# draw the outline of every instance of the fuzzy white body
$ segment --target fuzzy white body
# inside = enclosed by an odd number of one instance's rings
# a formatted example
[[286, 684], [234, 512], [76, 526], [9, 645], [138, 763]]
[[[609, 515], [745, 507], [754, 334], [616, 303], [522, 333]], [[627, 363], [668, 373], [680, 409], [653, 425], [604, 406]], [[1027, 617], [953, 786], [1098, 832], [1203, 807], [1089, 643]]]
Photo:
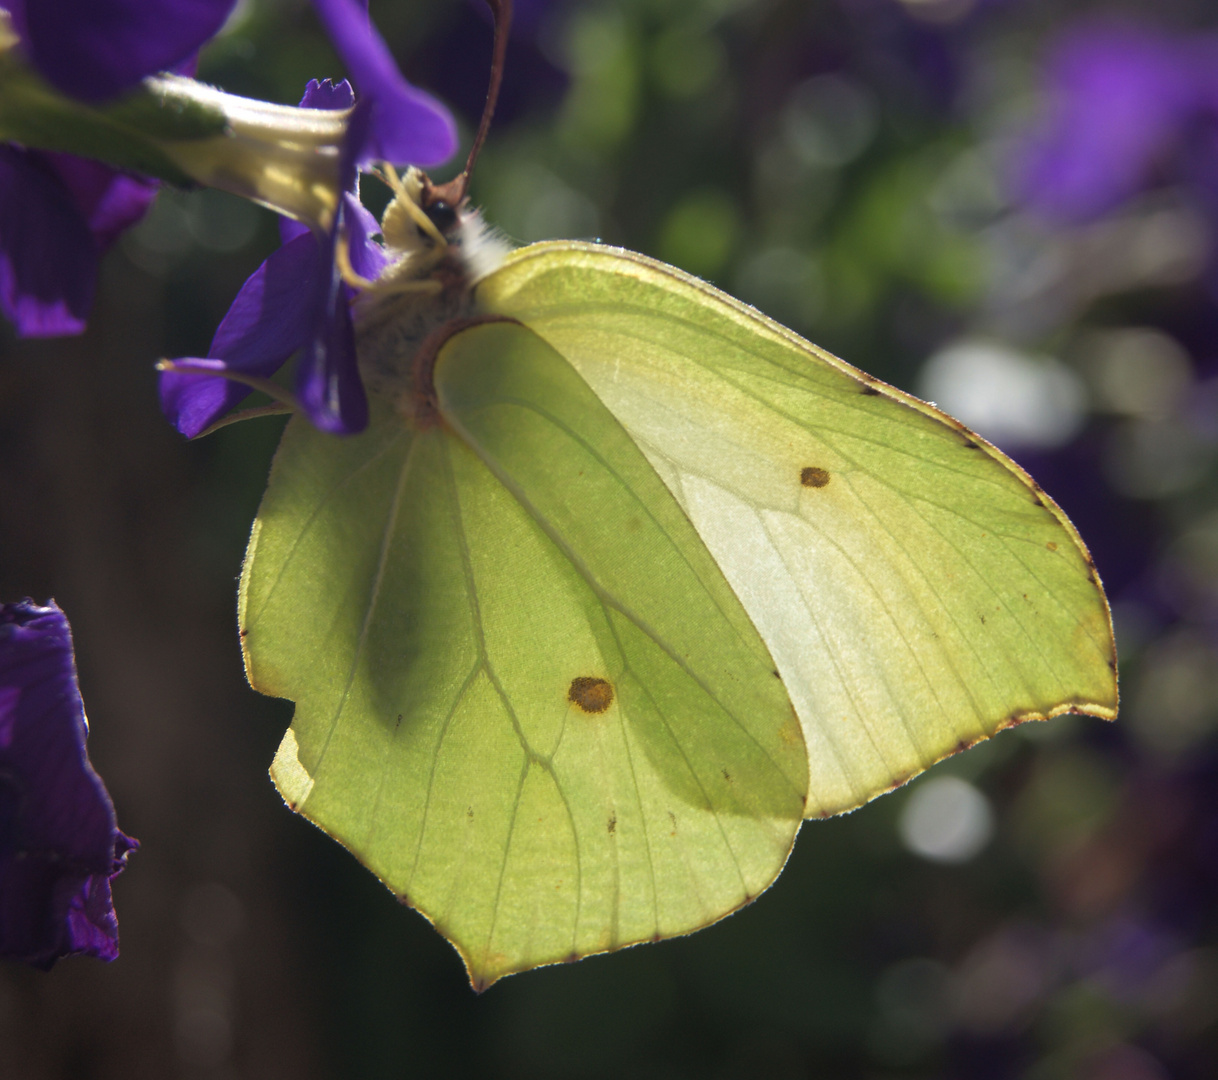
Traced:
[[401, 181], [396, 196], [383, 215], [382, 226], [386, 249], [394, 260], [371, 285], [360, 292], [353, 310], [359, 371], [368, 390], [398, 403], [414, 395], [414, 359], [421, 343], [440, 326], [478, 314], [473, 287], [499, 267], [513, 246], [499, 233], [487, 226], [476, 209], [459, 208], [455, 225], [443, 236], [428, 219], [421, 207], [421, 175], [412, 169]]

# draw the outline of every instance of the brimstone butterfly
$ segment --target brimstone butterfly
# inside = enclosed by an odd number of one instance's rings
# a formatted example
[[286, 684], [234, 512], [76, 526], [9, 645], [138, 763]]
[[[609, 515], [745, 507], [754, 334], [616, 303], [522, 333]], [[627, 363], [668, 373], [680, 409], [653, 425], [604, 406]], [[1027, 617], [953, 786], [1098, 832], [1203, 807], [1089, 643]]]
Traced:
[[239, 621], [252, 685], [298, 705], [271, 772], [287, 802], [339, 840], [458, 947], [478, 988], [510, 972], [696, 930], [750, 901], [778, 876], [802, 819], [844, 812], [905, 781], [937, 760], [1013, 724], [1070, 711], [1116, 715], [1115, 657], [1108, 608], [1088, 553], [1069, 521], [1029, 477], [993, 447], [936, 409], [867, 376], [699, 280], [643, 256], [597, 244], [547, 241], [504, 254], [470, 210], [453, 211], [420, 174], [409, 174], [384, 219], [384, 239], [400, 261], [356, 306], [362, 371], [373, 398], [373, 422], [363, 435], [338, 441], [293, 418], [284, 436], [250, 542], [241, 585]]
[[781, 871], [803, 819], [848, 811], [1001, 728], [1070, 711], [1116, 716], [1116, 663], [1109, 610], [1088, 552], [1068, 519], [1017, 465], [947, 415], [867, 376], [701, 281], [641, 255], [596, 244], [549, 241], [510, 252], [464, 204], [466, 180], [491, 119], [506, 47], [510, 0], [491, 0], [497, 33], [488, 104], [464, 173], [441, 188], [416, 171], [384, 174], [396, 193], [381, 222], [391, 268], [362, 291], [354, 309], [361, 372], [373, 402], [368, 431], [339, 441], [294, 418], [285, 432], [247, 549], [238, 607], [247, 671], [254, 687], [298, 704], [271, 771], [286, 802], [339, 840], [457, 946], [479, 990], [507, 973], [703, 928], [756, 897]]

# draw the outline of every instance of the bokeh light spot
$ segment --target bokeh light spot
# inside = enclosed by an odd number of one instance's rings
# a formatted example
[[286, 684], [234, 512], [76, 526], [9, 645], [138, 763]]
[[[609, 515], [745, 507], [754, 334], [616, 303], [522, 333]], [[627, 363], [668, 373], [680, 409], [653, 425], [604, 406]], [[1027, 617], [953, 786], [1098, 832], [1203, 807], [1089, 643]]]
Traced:
[[1183, 398], [1192, 380], [1192, 364], [1183, 347], [1171, 336], [1153, 328], [1133, 327], [1095, 332], [1088, 337], [1083, 348], [1085, 366], [1100, 405], [1114, 412], [1151, 419], [1161, 419], [1170, 415]]
[[732, 199], [722, 191], [708, 188], [694, 192], [680, 201], [669, 214], [662, 227], [659, 240], [660, 257], [694, 274], [708, 277], [721, 270], [733, 253], [740, 229], [737, 209]]
[[802, 83], [791, 92], [783, 117], [783, 131], [787, 142], [804, 165], [820, 168], [840, 168], [857, 158], [867, 147], [875, 136], [878, 120], [878, 111], [873, 95], [863, 84], [839, 75], [818, 75]]
[[901, 838], [909, 851], [931, 861], [949, 863], [963, 863], [975, 857], [988, 843], [993, 833], [993, 815], [987, 798], [973, 785], [957, 777], [948, 776], [929, 779], [914, 788], [901, 813], [898, 827]]
[[1081, 380], [1066, 366], [1050, 358], [1031, 356], [997, 343], [980, 340], [962, 340], [939, 351], [928, 360], [921, 375], [918, 392], [1003, 449], [1022, 447], [1052, 448], [1065, 445], [1079, 432], [1086, 417], [1086, 394]]

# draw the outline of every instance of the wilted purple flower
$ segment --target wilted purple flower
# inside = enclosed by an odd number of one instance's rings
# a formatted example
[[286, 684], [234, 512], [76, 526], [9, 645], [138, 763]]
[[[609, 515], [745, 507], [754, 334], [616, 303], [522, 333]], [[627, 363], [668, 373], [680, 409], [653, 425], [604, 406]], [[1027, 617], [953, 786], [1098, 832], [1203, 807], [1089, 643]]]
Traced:
[[1145, 26], [1108, 22], [1077, 25], [1059, 40], [1048, 61], [1046, 75], [1048, 110], [1043, 122], [1024, 139], [1017, 154], [1013, 191], [1020, 201], [1061, 221], [1081, 221], [1100, 215], [1165, 175], [1192, 180], [1201, 188], [1218, 184], [1218, 34], [1170, 35]]
[[29, 601], [0, 606], [0, 956], [48, 970], [60, 956], [85, 954], [112, 961], [118, 954], [118, 932], [109, 882], [124, 866], [127, 854], [138, 845], [117, 829], [114, 810], [103, 783], [91, 767], [86, 750], [87, 724], [77, 683], [70, 629], [64, 615], [53, 602], [43, 608]]
[[102, 101], [132, 88], [149, 74], [177, 67], [192, 58], [199, 48], [220, 29], [234, 6], [236, 0], [33, 0], [5, 0], [3, 7], [9, 11], [26, 56], [47, 81], [67, 95], [88, 102]]
[[445, 109], [404, 81], [384, 44], [356, 0], [314, 0], [319, 13], [361, 92], [357, 101], [348, 83], [311, 82], [300, 104], [307, 108], [341, 109], [353, 107], [343, 148], [342, 176], [344, 192], [330, 230], [311, 234], [295, 223], [285, 223], [282, 246], [246, 282], [215, 335], [207, 358], [178, 360], [160, 378], [163, 411], [185, 436], [196, 436], [249, 393], [249, 388], [212, 372], [268, 378], [299, 350], [303, 350], [296, 377], [296, 402], [318, 429], [337, 434], [357, 433], [367, 425], [368, 407], [357, 365], [350, 305], [354, 293], [338, 271], [336, 244], [344, 244], [352, 268], [361, 278], [375, 279], [387, 261], [382, 249], [371, 238], [380, 228], [355, 195], [358, 167], [373, 161], [433, 165], [449, 157], [456, 147], [455, 125]]

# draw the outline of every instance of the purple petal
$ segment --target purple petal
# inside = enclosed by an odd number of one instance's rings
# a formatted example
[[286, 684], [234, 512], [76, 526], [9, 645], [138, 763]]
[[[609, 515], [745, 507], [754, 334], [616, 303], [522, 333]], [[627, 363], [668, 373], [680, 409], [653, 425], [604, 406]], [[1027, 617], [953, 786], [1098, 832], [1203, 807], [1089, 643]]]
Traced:
[[81, 333], [92, 300], [99, 250], [87, 222], [71, 193], [44, 155], [8, 145], [0, 145], [0, 309], [15, 325], [21, 336], [46, 336]]
[[91, 876], [70, 899], [67, 915], [68, 938], [75, 944], [74, 953], [93, 956], [108, 961], [115, 959], [118, 954], [117, 921], [113, 908], [111, 880], [125, 868], [128, 854], [139, 848], [139, 843], [116, 829], [115, 855], [109, 874]]
[[65, 94], [90, 102], [112, 97], [135, 86], [145, 76], [183, 64], [221, 28], [235, 4], [234, 0], [5, 0], [27, 53], [43, 76]]
[[333, 434], [354, 434], [367, 426], [368, 404], [358, 369], [350, 307], [352, 293], [339, 274], [334, 258], [334, 237], [330, 235], [322, 246], [323, 265], [331, 268], [323, 305], [313, 328], [313, 333], [297, 369], [296, 392], [301, 408], [317, 429]]
[[78, 208], [86, 220], [100, 253], [104, 253], [123, 231], [139, 222], [155, 197], [159, 187], [158, 181], [126, 175], [100, 162], [67, 154], [47, 153], [46, 158], [71, 192]]
[[368, 423], [368, 402], [357, 365], [353, 327], [349, 309], [351, 291], [336, 275], [326, 306], [326, 316], [319, 326], [319, 331], [302, 358], [297, 373], [297, 397], [304, 412], [319, 430], [336, 435], [353, 434], [363, 430]]
[[48, 970], [61, 955], [86, 954], [110, 961], [118, 954], [118, 933], [109, 883], [136, 844], [118, 831], [110, 798], [87, 758], [84, 711], [77, 684], [70, 630], [64, 615], [53, 602], [44, 608], [27, 601], [0, 607], [0, 789], [0, 955]]
[[[277, 250], [248, 278], [218, 329], [209, 350], [209, 359], [223, 368], [261, 377], [271, 377], [293, 353], [306, 344], [317, 320], [326, 280], [318, 244], [312, 233], [305, 233]], [[248, 387], [225, 378], [166, 371], [159, 377], [162, 411], [187, 438], [197, 435], [251, 392]]]
[[352, 150], [357, 166], [381, 160], [396, 164], [436, 165], [451, 157], [457, 145], [455, 124], [446, 109], [429, 95], [411, 86], [402, 76], [384, 41], [372, 26], [365, 5], [356, 0], [313, 0], [318, 16], [338, 53], [347, 67], [360, 97], [369, 102], [370, 114], [367, 134]]
[[381, 225], [352, 193], [343, 193], [342, 225], [345, 231], [351, 266], [358, 275], [368, 280], [375, 280], [391, 261], [383, 246], [371, 238], [381, 233]]
[[[354, 103], [354, 92], [346, 79], [335, 82], [328, 79], [320, 81], [314, 79], [309, 81], [299, 107], [338, 110], [350, 108]], [[309, 227], [288, 217], [281, 217], [279, 224], [281, 243], [285, 244], [309, 231]], [[342, 171], [350, 171], [354, 180], [353, 167]]]
[[352, 269], [363, 278], [375, 279], [389, 262], [382, 246], [371, 239], [380, 229], [379, 224], [351, 192], [344, 192], [340, 209], [338, 237], [329, 236], [323, 248], [327, 265], [333, 267], [321, 317], [297, 371], [297, 397], [302, 409], [319, 430], [340, 435], [357, 433], [367, 427], [368, 403], [358, 368], [350, 307], [353, 297], [352, 291], [342, 280], [334, 259], [334, 243], [346, 242]]
[[287, 217], [281, 216], [279, 220], [279, 229], [281, 245], [286, 245], [301, 236], [310, 234], [309, 227], [298, 221]]
[[383, 247], [371, 238], [380, 231], [380, 225], [352, 193], [346, 192], [342, 197], [338, 237], [327, 238], [328, 261], [333, 267], [321, 317], [297, 370], [297, 397], [304, 412], [319, 430], [338, 435], [358, 433], [368, 424], [368, 403], [358, 368], [350, 308], [353, 292], [342, 280], [333, 259], [334, 243], [346, 242], [352, 269], [363, 278], [375, 279], [389, 262]]
[[1192, 41], [1161, 35], [1147, 28], [1116, 24], [1094, 24], [1074, 29], [1058, 45], [1048, 64], [1049, 117], [1021, 146], [1016, 167], [1015, 194], [1020, 200], [1059, 220], [1082, 220], [1099, 215], [1140, 190], [1157, 162], [1171, 147], [1203, 96]]
[[320, 80], [312, 79], [306, 86], [305, 92], [299, 104], [303, 108], [330, 110], [340, 110], [352, 107], [355, 100], [354, 93], [349, 82], [345, 79], [336, 82], [330, 79]]

